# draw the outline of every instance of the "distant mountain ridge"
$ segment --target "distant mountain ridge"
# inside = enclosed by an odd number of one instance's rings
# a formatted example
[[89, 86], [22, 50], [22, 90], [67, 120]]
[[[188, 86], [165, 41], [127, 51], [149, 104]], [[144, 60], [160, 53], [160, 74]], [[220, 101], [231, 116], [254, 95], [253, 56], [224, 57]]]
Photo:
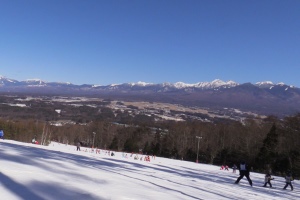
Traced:
[[227, 107], [240, 109], [244, 111], [248, 111], [263, 114], [272, 114], [280, 116], [294, 114], [300, 112], [300, 89], [296, 87], [280, 83], [275, 84], [269, 81], [259, 82], [254, 84], [250, 83], [246, 83], [240, 84], [233, 81], [224, 81], [217, 79], [211, 82], [200, 82], [193, 84], [189, 84], [181, 82], [173, 83], [162, 83], [158, 84], [141, 82], [134, 83], [112, 84], [106, 86], [89, 84], [75, 85], [70, 83], [56, 82], [46, 82], [39, 79], [31, 79], [24, 81], [19, 81], [0, 76], [0, 92], [44, 95], [75, 95], [82, 96], [86, 95], [117, 100], [161, 102], [180, 104], [187, 106], [198, 107], [205, 107], [213, 110]]
[[[136, 86], [143, 87], [156, 86], [169, 87], [173, 87], [179, 89], [189, 88], [193, 88], [210, 89], [222, 87], [234, 87], [240, 85], [239, 83], [232, 81], [231, 80], [226, 82], [219, 79], [216, 79], [211, 82], [200, 82], [193, 84], [183, 83], [185, 82], [168, 83], [168, 82], [156, 84], [154, 83], [148, 83], [140, 81], [136, 83], [124, 83], [120, 84], [98, 85], [90, 84], [76, 85], [69, 82], [47, 82], [40, 79], [28, 79], [24, 81], [20, 81], [4, 77], [5, 76], [0, 76], [0, 86], [40, 86], [63, 85], [68, 85], [81, 87], [82, 86], [91, 86], [92, 88], [103, 87], [116, 87], [120, 86], [125, 85], [133, 87]], [[258, 82], [253, 85], [255, 85], [262, 88], [270, 87], [278, 85], [285, 86], [292, 88], [296, 88], [293, 86], [289, 86], [281, 82], [276, 84], [270, 81], [264, 81], [262, 82]]]

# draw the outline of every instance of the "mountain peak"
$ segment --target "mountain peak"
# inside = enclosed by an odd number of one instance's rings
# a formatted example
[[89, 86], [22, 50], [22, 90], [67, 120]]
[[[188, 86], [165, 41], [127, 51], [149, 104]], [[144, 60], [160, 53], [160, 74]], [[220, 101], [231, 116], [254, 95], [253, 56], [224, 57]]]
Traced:
[[259, 82], [255, 83], [255, 85], [260, 86], [271, 86], [275, 84], [271, 81], [262, 81], [264, 82]]
[[195, 87], [195, 84], [189, 84], [182, 82], [176, 82], [174, 85], [175, 88], [182, 88], [191, 87]]
[[26, 82], [46, 82], [41, 80], [42, 79], [33, 78], [35, 79], [26, 79]]
[[233, 87], [239, 85], [239, 84], [233, 81], [228, 81], [226, 82], [219, 79], [216, 79], [211, 82], [200, 82], [193, 84], [189, 84], [182, 82], [178, 82], [174, 84], [174, 87], [179, 88], [195, 87], [196, 88], [216, 88], [225, 86], [226, 87]]
[[140, 86], [146, 86], [153, 85], [153, 83], [148, 83], [141, 81], [136, 82], [138, 83], [130, 83], [131, 86], [137, 86], [135, 85]]

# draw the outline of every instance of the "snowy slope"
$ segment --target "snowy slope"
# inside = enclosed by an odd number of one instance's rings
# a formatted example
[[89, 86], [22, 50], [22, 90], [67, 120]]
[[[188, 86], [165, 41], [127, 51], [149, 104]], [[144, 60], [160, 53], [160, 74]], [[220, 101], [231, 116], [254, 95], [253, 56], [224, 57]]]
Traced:
[[137, 200], [160, 200], [219, 199], [300, 199], [299, 181], [294, 181], [294, 191], [286, 190], [282, 190], [285, 180], [281, 177], [275, 177], [273, 184], [277, 189], [262, 188], [264, 178], [264, 174], [250, 173], [254, 186], [250, 187], [245, 179], [241, 180], [239, 185], [233, 184], [238, 176], [230, 171], [222, 171], [216, 166], [195, 163], [162, 158], [158, 158], [153, 159], [149, 162], [138, 160], [134, 160], [128, 153], [128, 158], [124, 158], [122, 153], [117, 153], [114, 157], [107, 155], [105, 151], [101, 150], [100, 154], [90, 152], [90, 149], [81, 148], [82, 151], [77, 151], [74, 146], [52, 143], [48, 146], [42, 146], [8, 140], [0, 140], [0, 199], [11, 200], [37, 200], [41, 199], [50, 200], [66, 200], [70, 199], [75, 200], [128, 200], [132, 199]]

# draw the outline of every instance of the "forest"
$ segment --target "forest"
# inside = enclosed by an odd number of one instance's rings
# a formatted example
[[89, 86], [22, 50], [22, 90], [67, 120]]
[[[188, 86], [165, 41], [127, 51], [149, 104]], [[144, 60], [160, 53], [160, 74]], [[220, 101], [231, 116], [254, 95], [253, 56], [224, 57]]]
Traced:
[[25, 142], [30, 142], [34, 138], [42, 145], [48, 145], [50, 141], [56, 141], [61, 143], [73, 145], [79, 142], [84, 146], [120, 151], [148, 154], [175, 159], [180, 159], [188, 161], [220, 165], [224, 164], [231, 166], [244, 160], [251, 166], [253, 171], [260, 172], [266, 172], [270, 171], [274, 174], [279, 175], [283, 175], [289, 170], [293, 171], [294, 176], [299, 178], [300, 172], [300, 113], [280, 119], [274, 116], [269, 116], [263, 119], [260, 118], [246, 119], [241, 122], [232, 120], [224, 120], [215, 122], [187, 121], [180, 122], [170, 121], [156, 122], [148, 116], [143, 116], [129, 117], [124, 116], [116, 118], [111, 112], [108, 111], [85, 124], [78, 123], [61, 126], [53, 126], [47, 121], [33, 118], [33, 117], [12, 119], [0, 118], [0, 128], [5, 132], [5, 139], [10, 139]]

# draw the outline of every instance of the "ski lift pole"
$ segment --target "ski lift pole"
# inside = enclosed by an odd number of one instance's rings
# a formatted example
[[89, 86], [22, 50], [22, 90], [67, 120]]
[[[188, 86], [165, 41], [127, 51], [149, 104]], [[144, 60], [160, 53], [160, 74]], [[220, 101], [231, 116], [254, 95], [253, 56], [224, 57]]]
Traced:
[[197, 154], [196, 164], [197, 163], [199, 162], [198, 158], [199, 154], [199, 143], [201, 138], [202, 140], [202, 137], [200, 136], [196, 136], [196, 137], [198, 140]]
[[95, 138], [96, 133], [94, 131], [93, 133], [93, 144], [92, 148], [94, 148], [94, 144]]

